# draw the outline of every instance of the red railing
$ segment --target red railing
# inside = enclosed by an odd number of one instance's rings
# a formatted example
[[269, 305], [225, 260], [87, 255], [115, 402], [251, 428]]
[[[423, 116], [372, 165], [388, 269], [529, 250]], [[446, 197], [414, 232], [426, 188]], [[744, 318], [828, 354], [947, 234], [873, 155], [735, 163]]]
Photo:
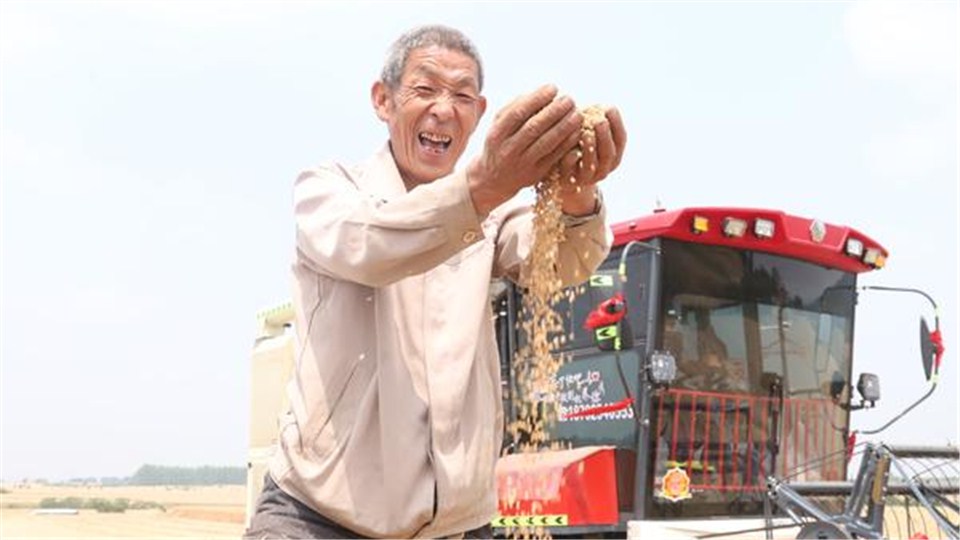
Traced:
[[797, 480], [843, 480], [845, 460], [835, 457], [843, 454], [845, 441], [842, 429], [846, 420], [846, 412], [827, 398], [776, 398], [741, 394], [675, 389], [662, 391], [654, 400], [656, 428], [655, 455], [657, 476], [674, 467], [685, 468], [693, 490], [754, 491], [765, 489], [766, 478], [771, 475], [790, 477]]

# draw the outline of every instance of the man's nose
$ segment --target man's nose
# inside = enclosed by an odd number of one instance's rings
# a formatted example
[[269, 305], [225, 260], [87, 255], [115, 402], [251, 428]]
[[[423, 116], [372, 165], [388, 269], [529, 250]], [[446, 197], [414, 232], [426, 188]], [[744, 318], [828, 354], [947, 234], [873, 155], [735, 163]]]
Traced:
[[453, 96], [446, 93], [441, 94], [443, 95], [438, 96], [431, 106], [430, 111], [438, 120], [443, 121], [453, 119], [455, 115], [455, 108]]

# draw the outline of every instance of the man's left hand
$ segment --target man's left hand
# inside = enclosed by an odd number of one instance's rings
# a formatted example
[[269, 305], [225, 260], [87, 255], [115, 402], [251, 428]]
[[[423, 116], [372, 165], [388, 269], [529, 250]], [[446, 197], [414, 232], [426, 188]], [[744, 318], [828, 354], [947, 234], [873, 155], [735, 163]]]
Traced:
[[562, 189], [561, 194], [563, 213], [572, 216], [586, 216], [596, 211], [596, 184], [605, 179], [621, 162], [627, 139], [627, 135], [619, 111], [614, 107], [605, 107], [605, 120], [595, 124], [593, 132], [587, 130], [582, 149], [575, 149], [567, 153], [560, 163]]

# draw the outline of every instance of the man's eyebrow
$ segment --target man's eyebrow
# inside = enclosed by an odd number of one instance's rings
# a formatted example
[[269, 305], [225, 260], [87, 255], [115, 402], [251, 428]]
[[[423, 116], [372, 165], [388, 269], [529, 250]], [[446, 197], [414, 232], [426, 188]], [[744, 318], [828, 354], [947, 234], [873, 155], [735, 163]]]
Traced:
[[[476, 77], [471, 74], [465, 74], [452, 78], [453, 85], [457, 87], [468, 86], [475, 88], [479, 87]], [[441, 73], [429, 66], [423, 65], [419, 65], [413, 72], [414, 75], [421, 75], [436, 79], [447, 79]]]

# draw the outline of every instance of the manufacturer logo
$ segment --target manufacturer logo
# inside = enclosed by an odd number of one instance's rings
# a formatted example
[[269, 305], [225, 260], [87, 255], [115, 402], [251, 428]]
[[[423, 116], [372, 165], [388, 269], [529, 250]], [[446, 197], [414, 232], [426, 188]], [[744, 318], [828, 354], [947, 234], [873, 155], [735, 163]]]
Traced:
[[826, 225], [821, 221], [816, 219], [811, 222], [810, 229], [810, 236], [813, 241], [817, 243], [821, 243], [824, 239], [826, 234]]
[[675, 467], [667, 472], [664, 476], [662, 482], [662, 488], [659, 494], [662, 498], [675, 502], [682, 500], [691, 498], [690, 487], [690, 479], [685, 469]]

